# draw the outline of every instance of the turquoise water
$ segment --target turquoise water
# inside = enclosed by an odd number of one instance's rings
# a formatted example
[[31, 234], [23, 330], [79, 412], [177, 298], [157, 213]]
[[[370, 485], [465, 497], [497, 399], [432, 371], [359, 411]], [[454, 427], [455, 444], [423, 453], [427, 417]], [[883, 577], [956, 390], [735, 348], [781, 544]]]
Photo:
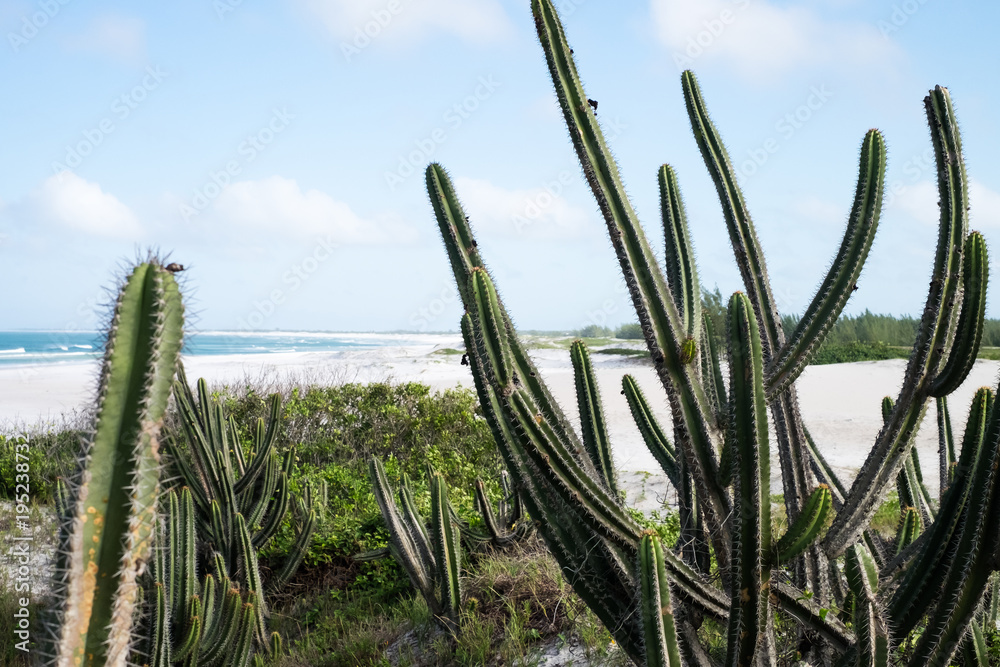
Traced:
[[[406, 345], [421, 342], [420, 336], [365, 334], [352, 334], [321, 332], [221, 332], [209, 331], [190, 334], [185, 342], [184, 353], [190, 355], [264, 354], [282, 352], [316, 352], [371, 348], [392, 345]], [[88, 361], [100, 356], [103, 345], [103, 334], [96, 332], [17, 331], [13, 332], [0, 332], [0, 366], [49, 363], [70, 363]]]

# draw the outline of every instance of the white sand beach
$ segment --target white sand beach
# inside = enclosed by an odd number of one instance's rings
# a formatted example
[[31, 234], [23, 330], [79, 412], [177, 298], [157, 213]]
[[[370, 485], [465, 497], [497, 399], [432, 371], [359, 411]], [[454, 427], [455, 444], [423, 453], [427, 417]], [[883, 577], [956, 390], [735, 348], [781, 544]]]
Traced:
[[[407, 338], [408, 345], [374, 347], [333, 352], [305, 352], [185, 357], [188, 379], [203, 377], [214, 383], [236, 383], [263, 377], [309, 382], [419, 381], [438, 389], [473, 385], [468, 367], [460, 364], [461, 355], [444, 352], [464, 347], [459, 335], [431, 334]], [[902, 360], [810, 366], [797, 382], [804, 420], [828, 461], [848, 483], [862, 465], [881, 426], [881, 397], [898, 395], [906, 362]], [[614, 355], [594, 354], [593, 359], [600, 383], [615, 459], [632, 502], [644, 509], [652, 509], [673, 493], [640, 437], [621, 391], [621, 377], [628, 372], [636, 377], [666, 428], [670, 422], [666, 399], [650, 364], [632, 358]], [[96, 361], [81, 363], [51, 364], [0, 368], [0, 420], [7, 430], [53, 420], [87, 406], [94, 391], [98, 370]], [[573, 420], [577, 416], [569, 352], [561, 349], [538, 349], [531, 353], [550, 388]], [[960, 439], [971, 397], [979, 386], [996, 386], [1000, 362], [979, 361], [967, 381], [950, 399], [954, 435]], [[930, 492], [936, 497], [938, 446], [935, 409], [931, 403], [918, 434], [916, 443]], [[772, 493], [780, 493], [780, 472], [773, 446]]]

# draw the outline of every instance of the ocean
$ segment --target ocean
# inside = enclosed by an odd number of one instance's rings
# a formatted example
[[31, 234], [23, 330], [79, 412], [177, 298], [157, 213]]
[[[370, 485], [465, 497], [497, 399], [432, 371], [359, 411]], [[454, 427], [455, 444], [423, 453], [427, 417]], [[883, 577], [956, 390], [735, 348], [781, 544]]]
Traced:
[[[369, 334], [322, 332], [252, 332], [207, 331], [190, 334], [186, 337], [183, 353], [192, 356], [215, 355], [264, 354], [284, 352], [320, 352], [420, 344], [427, 341], [427, 334]], [[99, 332], [33, 331], [0, 332], [0, 366], [86, 362], [99, 357], [103, 350], [104, 334]]]

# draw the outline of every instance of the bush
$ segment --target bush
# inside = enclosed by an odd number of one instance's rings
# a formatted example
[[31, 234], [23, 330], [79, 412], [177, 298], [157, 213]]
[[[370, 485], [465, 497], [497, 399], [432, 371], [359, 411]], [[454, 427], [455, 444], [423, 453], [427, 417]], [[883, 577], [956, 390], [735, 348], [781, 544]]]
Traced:
[[580, 329], [575, 332], [575, 335], [580, 338], [608, 338], [613, 336], [614, 331], [608, 327], [600, 326], [595, 324], [591, 324]]
[[855, 341], [847, 343], [831, 343], [827, 342], [822, 345], [816, 356], [810, 363], [815, 365], [864, 361], [869, 361], [899, 358], [907, 358], [909, 354], [909, 348], [893, 348], [883, 342], [870, 342]]
[[[464, 517], [472, 517], [474, 481], [481, 477], [496, 498], [501, 462], [489, 428], [480, 414], [476, 395], [468, 388], [435, 392], [420, 383], [374, 383], [282, 388], [248, 384], [241, 388], [221, 387], [213, 392], [235, 419], [243, 442], [248, 442], [258, 417], [266, 416], [268, 395], [276, 388], [284, 395], [279, 440], [282, 448], [295, 445], [298, 463], [289, 484], [294, 495], [300, 494], [306, 485], [325, 480], [328, 486], [328, 504], [320, 516], [309, 552], [304, 561], [303, 576], [308, 576], [311, 568], [341, 569], [350, 579], [352, 591], [367, 590], [379, 595], [395, 594], [409, 586], [405, 576], [391, 559], [369, 563], [353, 563], [351, 555], [387, 545], [387, 534], [368, 479], [368, 461], [373, 455], [383, 459], [390, 482], [395, 485], [404, 472], [410, 476], [417, 501], [426, 514], [430, 503], [425, 470], [429, 464], [448, 481], [450, 501]], [[286, 518], [285, 524], [262, 554], [266, 565], [269, 554], [278, 559], [294, 538], [291, 520]]]
[[619, 339], [642, 339], [644, 338], [640, 323], [631, 323], [619, 326], [615, 333], [615, 337]]
[[29, 432], [23, 435], [0, 435], [0, 499], [15, 499], [19, 474], [27, 474], [28, 492], [31, 502], [48, 503], [53, 499], [56, 478], [70, 474], [74, 468], [76, 460], [81, 450], [82, 432], [72, 429], [49, 432]]

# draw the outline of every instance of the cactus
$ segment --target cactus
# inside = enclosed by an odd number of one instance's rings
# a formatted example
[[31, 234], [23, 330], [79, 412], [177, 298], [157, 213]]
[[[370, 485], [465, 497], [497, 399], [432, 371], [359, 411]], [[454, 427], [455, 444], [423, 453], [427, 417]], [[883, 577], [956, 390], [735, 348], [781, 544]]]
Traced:
[[133, 664], [143, 659], [151, 667], [213, 667], [221, 665], [247, 665], [253, 656], [258, 632], [257, 597], [251, 592], [244, 592], [222, 572], [206, 574], [200, 583], [197, 578], [198, 566], [194, 548], [196, 528], [196, 512], [191, 490], [185, 486], [178, 495], [174, 490], [168, 494], [165, 525], [160, 530], [159, 543], [151, 574], [145, 645], [139, 645], [133, 657]]
[[199, 530], [207, 549], [220, 555], [225, 563], [224, 569], [257, 597], [255, 604], [257, 639], [265, 642], [267, 613], [264, 585], [256, 561], [256, 551], [264, 547], [280, 527], [290, 507], [295, 518], [296, 539], [269, 583], [271, 590], [280, 589], [294, 574], [308, 550], [316, 524], [316, 510], [311, 489], [307, 487], [303, 498], [291, 498], [289, 482], [295, 455], [291, 448], [282, 457], [275, 451], [282, 403], [278, 394], [271, 397], [268, 406], [268, 420], [257, 419], [248, 453], [244, 452], [236, 421], [212, 398], [204, 379], [199, 379], [195, 397], [181, 366], [173, 390], [186, 447], [182, 447], [181, 438], [168, 437], [166, 441], [171, 464], [193, 496]]
[[[407, 573], [414, 587], [424, 598], [439, 625], [454, 636], [458, 630], [458, 619], [461, 602], [461, 585], [460, 581], [461, 553], [459, 533], [455, 528], [444, 479], [431, 470], [428, 480], [431, 488], [431, 526], [429, 532], [416, 508], [405, 472], [398, 494], [399, 504], [393, 498], [393, 494], [380, 459], [373, 457], [369, 464], [370, 476], [376, 500], [389, 534], [389, 549], [391, 554]], [[381, 557], [381, 552], [372, 552], [355, 557], [361, 561]]]
[[94, 426], [84, 445], [84, 453], [79, 472], [60, 494], [61, 520], [56, 582], [58, 618], [53, 659], [58, 666], [125, 665], [132, 638], [133, 615], [139, 594], [137, 579], [149, 554], [154, 533], [160, 469], [160, 433], [182, 342], [183, 308], [177, 283], [156, 259], [137, 265], [120, 289], [109, 328], [98, 390]]
[[[981, 339], [988, 260], [982, 235], [968, 230], [966, 179], [957, 126], [948, 90], [937, 86], [924, 101], [938, 168], [942, 220], [927, 301], [899, 396], [884, 402], [885, 424], [851, 487], [840, 481], [803, 424], [794, 383], [815, 353], [852, 294], [877, 230], [883, 195], [886, 148], [880, 132], [871, 129], [862, 140], [855, 196], [836, 258], [796, 329], [786, 336], [772, 294], [762, 250], [730, 160], [692, 72], [681, 75], [682, 89], [694, 136], [718, 193], [745, 292], [731, 298], [728, 334], [730, 377], [726, 388], [709, 323], [702, 321], [697, 273], [676, 173], [666, 164], [658, 171], [667, 263], [661, 269], [636, 215], [581, 83], [567, 39], [551, 0], [532, 0], [536, 28], [572, 143], [604, 219], [652, 359], [672, 412], [672, 441], [654, 417], [634, 378], [623, 378], [623, 391], [642, 437], [678, 492], [682, 527], [680, 553], [662, 549], [663, 576], [650, 577], [655, 548], [623, 510], [607, 474], [609, 450], [580, 344], [573, 348], [584, 437], [576, 435], [528, 358], [487, 270], [467, 218], [444, 169], [434, 163], [427, 168], [427, 187], [465, 309], [462, 330], [477, 392], [505, 463], [543, 537], [569, 581], [636, 664], [664, 664], [676, 655], [695, 665], [709, 662], [693, 628], [703, 614], [729, 626], [726, 665], [772, 664], [776, 658], [771, 621], [775, 607], [797, 620], [816, 661], [884, 665], [897, 659], [893, 646], [917, 644], [911, 666], [945, 664], [968, 635], [994, 570], [999, 529], [983, 517], [996, 516], [992, 457], [1000, 436], [989, 389], [976, 394], [957, 466], [952, 446], [943, 444], [942, 480], [948, 479], [938, 503], [930, 500], [912, 441], [930, 399], [935, 398], [949, 431], [945, 397], [967, 378]], [[768, 410], [773, 421], [789, 530], [774, 542], [770, 535]], [[868, 527], [879, 502], [894, 482], [907, 510], [895, 551]], [[673, 602], [670, 620], [652, 613], [653, 591], [669, 580]], [[689, 547], [709, 539], [721, 588], [708, 576], [707, 547]], [[834, 606], [851, 609], [853, 632], [827, 611]], [[773, 568], [787, 568], [791, 584], [771, 575]], [[846, 589], [837, 561], [844, 559]]]

